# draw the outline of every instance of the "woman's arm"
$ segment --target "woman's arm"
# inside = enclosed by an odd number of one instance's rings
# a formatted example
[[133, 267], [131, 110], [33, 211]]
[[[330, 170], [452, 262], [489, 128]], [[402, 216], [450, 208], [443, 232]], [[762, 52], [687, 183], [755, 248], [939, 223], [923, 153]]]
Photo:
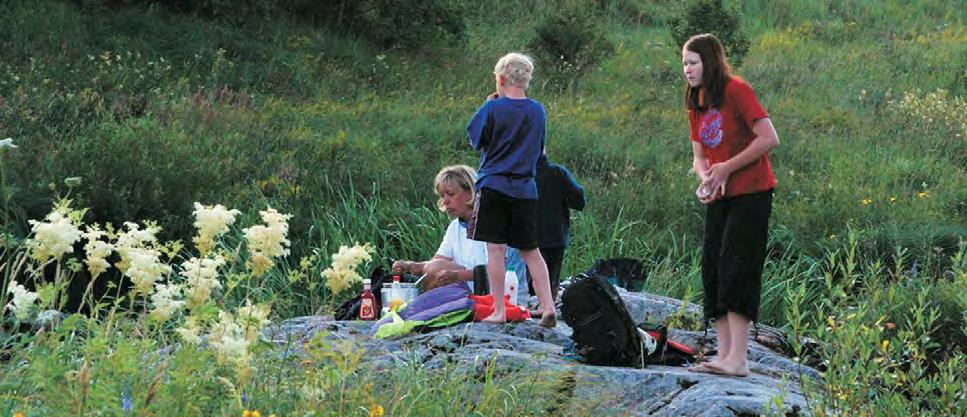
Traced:
[[[756, 120], [753, 126], [753, 132], [755, 136], [746, 148], [728, 160], [711, 166], [706, 170], [703, 185], [707, 185], [714, 190], [713, 194], [724, 195], [727, 180], [732, 173], [757, 160], [779, 145], [779, 140], [771, 120], [766, 118]], [[693, 151], [695, 145], [693, 142]]]
[[452, 259], [440, 255], [436, 255], [429, 260], [421, 262], [404, 260], [395, 261], [392, 266], [392, 271], [399, 273], [407, 273], [417, 275], [422, 275], [424, 272], [424, 268], [426, 264], [434, 260], [452, 261]]

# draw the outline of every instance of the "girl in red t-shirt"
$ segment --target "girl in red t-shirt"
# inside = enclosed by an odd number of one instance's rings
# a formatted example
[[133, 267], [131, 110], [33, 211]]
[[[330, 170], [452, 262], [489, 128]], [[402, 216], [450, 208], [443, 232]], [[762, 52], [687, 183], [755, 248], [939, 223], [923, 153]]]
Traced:
[[706, 208], [702, 269], [705, 318], [716, 320], [718, 349], [716, 359], [691, 367], [692, 371], [737, 376], [749, 375], [747, 342], [750, 322], [758, 319], [762, 269], [765, 257], [773, 188], [777, 185], [768, 158], [768, 152], [780, 143], [768, 115], [758, 102], [750, 86], [744, 80], [732, 75], [721, 42], [712, 34], [702, 34], [691, 37], [683, 47], [682, 54], [684, 75], [686, 79], [685, 106], [688, 111], [693, 158], [693, 167], [700, 180], [696, 195]]

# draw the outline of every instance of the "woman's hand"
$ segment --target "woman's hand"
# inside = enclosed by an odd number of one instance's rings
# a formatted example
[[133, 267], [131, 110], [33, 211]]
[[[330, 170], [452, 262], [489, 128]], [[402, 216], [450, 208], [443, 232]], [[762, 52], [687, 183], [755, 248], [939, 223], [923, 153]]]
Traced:
[[436, 271], [426, 277], [424, 283], [425, 289], [426, 291], [458, 281], [457, 271], [451, 270], [439, 270], [441, 271]]
[[401, 260], [399, 261], [395, 261], [392, 266], [392, 271], [396, 273], [409, 273], [414, 263], [411, 261]]
[[494, 92], [487, 96], [486, 100], [492, 100], [496, 99], [500, 97], [498, 92]]

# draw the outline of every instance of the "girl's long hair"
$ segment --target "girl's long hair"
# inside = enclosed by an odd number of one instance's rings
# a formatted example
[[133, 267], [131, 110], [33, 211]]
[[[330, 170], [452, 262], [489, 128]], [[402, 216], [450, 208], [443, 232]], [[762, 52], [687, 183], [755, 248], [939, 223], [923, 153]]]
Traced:
[[696, 53], [700, 55], [703, 68], [701, 84], [697, 87], [692, 87], [686, 80], [685, 87], [685, 109], [705, 111], [708, 107], [719, 107], [723, 101], [725, 87], [727, 83], [733, 76], [722, 45], [717, 37], [709, 33], [692, 36], [684, 45], [683, 50]]

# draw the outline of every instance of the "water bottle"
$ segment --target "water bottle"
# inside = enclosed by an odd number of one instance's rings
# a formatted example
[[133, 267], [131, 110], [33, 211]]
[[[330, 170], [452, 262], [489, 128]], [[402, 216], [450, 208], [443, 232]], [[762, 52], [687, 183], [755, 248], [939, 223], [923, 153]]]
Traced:
[[518, 279], [516, 272], [514, 268], [508, 268], [505, 273], [504, 293], [509, 296], [510, 303], [514, 305], [518, 305], [517, 301]]

